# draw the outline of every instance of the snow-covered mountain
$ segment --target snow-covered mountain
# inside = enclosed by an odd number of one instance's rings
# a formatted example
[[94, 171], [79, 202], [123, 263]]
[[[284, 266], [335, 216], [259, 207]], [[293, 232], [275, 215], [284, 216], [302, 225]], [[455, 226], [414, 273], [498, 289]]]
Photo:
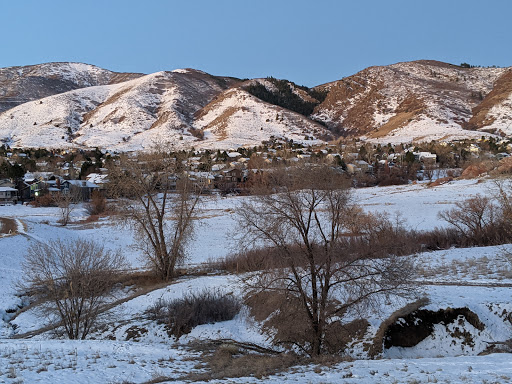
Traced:
[[0, 113], [21, 104], [49, 96], [85, 87], [112, 84], [136, 78], [142, 76], [142, 74], [130, 73], [120, 73], [114, 72], [91, 65], [79, 63], [47, 63], [36, 65], [0, 68]]
[[[422, 60], [395, 64], [389, 66], [371, 67], [344, 79], [316, 87], [328, 92], [327, 98], [315, 109], [314, 117], [326, 123], [329, 128], [340, 135], [351, 136], [363, 136], [369, 139], [387, 142], [404, 142], [414, 140], [448, 139], [461, 137], [482, 136], [481, 130], [499, 134], [512, 134], [511, 117], [512, 68], [467, 68], [439, 62]], [[470, 131], [478, 128], [479, 132]]]
[[245, 83], [234, 78], [213, 76], [193, 69], [181, 69], [170, 72], [159, 72], [115, 84], [90, 86], [95, 81], [89, 81], [84, 88], [66, 92], [21, 104], [0, 114], [0, 138], [11, 146], [24, 147], [100, 147], [124, 151], [146, 149], [162, 144], [182, 148], [196, 147], [221, 148], [237, 147], [243, 145], [257, 145], [273, 136], [309, 142], [318, 142], [323, 139], [332, 139], [330, 132], [321, 125], [296, 112], [263, 101], [248, 93], [244, 88], [248, 83], [266, 80], [254, 80]]
[[204, 132], [205, 140], [200, 146], [214, 148], [224, 148], [256, 145], [272, 137], [283, 137], [297, 141], [316, 143], [334, 138], [332, 134], [323, 126], [300, 114], [279, 106], [265, 102], [247, 92], [243, 87], [229, 89], [218, 96], [199, 112], [195, 125], [198, 129]]
[[92, 86], [59, 94], [23, 104], [0, 114], [0, 135], [10, 146], [47, 147], [63, 147], [78, 146], [112, 148], [123, 150], [134, 150], [147, 148], [153, 145], [170, 143], [185, 146], [198, 140], [193, 134], [197, 134], [192, 126], [195, 113], [217, 95], [237, 81], [227, 78], [215, 77], [199, 71], [191, 70], [180, 70], [172, 72], [159, 72], [116, 84]]
[[0, 141], [19, 147], [98, 147], [121, 150], [139, 150], [159, 144], [171, 145], [177, 148], [223, 148], [258, 145], [273, 136], [311, 143], [330, 140], [339, 136], [352, 136], [380, 142], [401, 142], [478, 137], [491, 134], [512, 135], [512, 68], [469, 68], [433, 61], [422, 60], [368, 68], [354, 75], [310, 89], [287, 81], [270, 78], [244, 81], [228, 77], [213, 76], [197, 70], [183, 69], [146, 75], [117, 73], [81, 63], [55, 63], [0, 69]]

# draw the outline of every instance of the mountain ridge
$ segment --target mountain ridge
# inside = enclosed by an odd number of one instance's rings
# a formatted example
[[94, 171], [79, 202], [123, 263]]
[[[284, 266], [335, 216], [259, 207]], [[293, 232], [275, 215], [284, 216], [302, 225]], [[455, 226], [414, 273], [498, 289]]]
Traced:
[[191, 68], [145, 74], [112, 72], [89, 64], [60, 62], [20, 67], [0, 68], [0, 140], [12, 146], [79, 147], [99, 147], [124, 151], [146, 149], [158, 143], [184, 148], [196, 147], [221, 148], [256, 145], [274, 136], [310, 144], [331, 140], [337, 137], [352, 137], [377, 142], [398, 142], [448, 140], [494, 134], [503, 136], [512, 134], [512, 68], [468, 68], [431, 60], [418, 60], [383, 66], [372, 66], [350, 76], [311, 88], [300, 86], [290, 81], [271, 78], [243, 80], [225, 76], [216, 76]]

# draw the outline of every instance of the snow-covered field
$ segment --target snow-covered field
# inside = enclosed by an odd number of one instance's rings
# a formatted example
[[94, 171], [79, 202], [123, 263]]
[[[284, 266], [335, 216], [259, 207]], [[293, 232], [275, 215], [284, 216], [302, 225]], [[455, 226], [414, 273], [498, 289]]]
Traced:
[[[12, 319], [12, 311], [23, 305], [23, 299], [17, 296], [17, 282], [23, 279], [21, 268], [24, 254], [33, 242], [61, 238], [83, 237], [93, 239], [112, 249], [121, 248], [133, 268], [144, 268], [143, 262], [133, 244], [133, 236], [128, 229], [117, 225], [113, 219], [107, 218], [95, 223], [75, 224], [64, 227], [57, 225], [59, 209], [18, 206], [0, 206], [0, 216], [18, 219], [19, 235], [0, 237], [0, 383], [61, 383], [98, 383], [145, 382], [163, 376], [182, 383], [187, 374], [205, 372], [199, 364], [199, 353], [187, 348], [196, 339], [228, 339], [268, 346], [268, 340], [244, 309], [231, 321], [199, 326], [178, 341], [170, 338], [162, 328], [146, 316], [146, 310], [161, 299], [177, 298], [187, 293], [213, 287], [235, 296], [241, 296], [241, 285], [238, 277], [231, 275], [208, 275], [178, 279], [170, 285], [133, 298], [117, 306], [104, 315], [108, 325], [85, 341], [70, 341], [57, 339], [50, 333], [43, 333], [28, 339], [11, 339], [15, 335], [39, 329], [46, 324], [46, 318], [35, 309], [26, 310]], [[325, 366], [298, 366], [287, 372], [264, 378], [245, 377], [228, 379], [233, 383], [261, 382], [330, 383], [396, 383], [431, 382], [506, 383], [512, 381], [512, 364], [509, 353], [477, 356], [491, 342], [500, 342], [511, 338], [512, 326], [507, 317], [511, 311], [512, 275], [504, 250], [512, 251], [512, 246], [440, 250], [413, 256], [421, 272], [417, 279], [423, 282], [417, 296], [429, 298], [429, 304], [423, 308], [433, 310], [467, 307], [486, 325], [482, 332], [461, 320], [457, 325], [472, 334], [473, 343], [464, 343], [462, 338], [453, 337], [455, 324], [436, 326], [434, 333], [414, 347], [385, 349], [380, 360], [361, 359]], [[453, 207], [455, 203], [476, 194], [491, 195], [494, 183], [487, 180], [453, 181], [432, 189], [421, 183], [415, 185], [360, 189], [353, 191], [354, 200], [368, 211], [401, 214], [411, 228], [421, 230], [446, 225], [436, 217], [439, 211]], [[189, 264], [196, 265], [223, 257], [237, 248], [236, 205], [248, 197], [212, 197], [204, 197], [199, 225], [189, 251]], [[379, 311], [369, 314], [369, 341], [383, 321], [406, 303], [402, 300], [394, 300]], [[87, 216], [84, 207], [80, 207], [73, 212], [74, 222]], [[354, 345], [351, 352], [356, 359], [364, 355], [361, 345]], [[133, 336], [134, 326], [145, 330]], [[134, 293], [124, 289], [118, 297]]]

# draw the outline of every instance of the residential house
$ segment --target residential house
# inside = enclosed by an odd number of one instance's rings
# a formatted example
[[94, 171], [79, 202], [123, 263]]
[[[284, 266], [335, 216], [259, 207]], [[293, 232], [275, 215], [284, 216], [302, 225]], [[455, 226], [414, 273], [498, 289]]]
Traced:
[[107, 187], [107, 185], [109, 181], [108, 176], [107, 174], [91, 173], [90, 174], [86, 176], [86, 180], [98, 186], [100, 190], [105, 191]]
[[365, 161], [363, 160], [357, 160], [353, 163], [350, 163], [346, 164], [347, 170], [347, 172], [351, 174], [360, 173], [369, 173], [373, 172], [373, 166]]
[[202, 172], [192, 171], [187, 172], [189, 179], [193, 183], [194, 189], [197, 192], [207, 193], [211, 191], [214, 187], [215, 176], [212, 173], [201, 171]]
[[229, 169], [220, 171], [215, 177], [215, 187], [219, 189], [224, 192], [234, 192], [240, 189], [242, 183], [246, 180], [246, 176], [243, 170], [239, 168], [231, 168]]
[[4, 205], [7, 204], [16, 204], [18, 199], [17, 189], [9, 187], [0, 187], [0, 204]]
[[90, 200], [92, 192], [95, 190], [99, 190], [99, 186], [89, 181], [85, 180], [64, 180], [61, 185], [61, 189], [62, 193], [77, 193], [81, 201], [86, 201]]
[[437, 159], [437, 155], [429, 152], [413, 152], [414, 155], [416, 160], [425, 164], [436, 164]]
[[356, 160], [355, 163], [357, 167], [362, 171], [360, 172], [372, 172], [373, 170], [373, 166], [367, 162], [363, 160]]
[[470, 144], [469, 148], [468, 148], [470, 153], [474, 154], [478, 154], [480, 151], [480, 147], [478, 145], [474, 144]]

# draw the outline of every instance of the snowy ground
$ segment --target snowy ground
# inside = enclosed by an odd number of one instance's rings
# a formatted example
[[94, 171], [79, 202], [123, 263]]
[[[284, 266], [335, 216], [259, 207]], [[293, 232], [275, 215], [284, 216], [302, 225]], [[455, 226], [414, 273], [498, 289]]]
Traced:
[[[27, 340], [12, 342], [4, 340], [0, 342], [0, 383], [141, 383], [162, 377], [170, 378], [167, 382], [191, 382], [180, 379], [191, 373], [202, 373], [201, 369], [195, 368], [197, 354], [180, 348], [169, 348], [164, 344], [123, 343], [112, 341], [47, 341], [43, 342]], [[341, 363], [328, 367], [317, 365], [295, 367], [285, 372], [263, 378], [247, 377], [202, 381], [210, 383], [323, 383], [460, 383], [509, 383], [512, 379], [512, 366], [509, 354], [493, 354], [485, 356], [462, 356], [451, 358], [359, 360]]]
[[[202, 371], [197, 365], [198, 355], [186, 348], [187, 343], [196, 339], [233, 339], [267, 346], [267, 340], [244, 310], [229, 322], [199, 326], [177, 342], [147, 318], [145, 311], [158, 300], [179, 297], [185, 293], [214, 286], [229, 294], [239, 296], [241, 287], [237, 276], [207, 276], [183, 278], [169, 286], [125, 302], [107, 313], [108, 327], [91, 336], [97, 340], [78, 342], [53, 339], [53, 334], [42, 334], [30, 339], [8, 339], [14, 335], [41, 328], [46, 319], [34, 309], [23, 312], [10, 323], [11, 311], [24, 303], [17, 295], [16, 283], [22, 279], [21, 266], [24, 255], [32, 242], [59, 238], [90, 237], [113, 249], [121, 248], [134, 268], [143, 267], [129, 231], [106, 219], [96, 223], [78, 224], [62, 227], [57, 224], [59, 209], [19, 206], [0, 206], [0, 217], [18, 218], [20, 235], [0, 237], [0, 382], [57, 382], [96, 383], [145, 382], [160, 376], [181, 380], [186, 373]], [[357, 360], [328, 367], [295, 367], [289, 372], [263, 379], [249, 378], [229, 379], [232, 383], [263, 382], [329, 383], [340, 382], [384, 383], [403, 382], [511, 382], [512, 364], [509, 354], [477, 356], [491, 341], [503, 341], [510, 338], [512, 326], [506, 318], [512, 309], [509, 298], [512, 293], [512, 275], [504, 251], [512, 251], [512, 246], [441, 250], [415, 256], [420, 272], [418, 279], [425, 283], [418, 290], [418, 297], [428, 297], [430, 302], [425, 309], [437, 310], [446, 308], [469, 307], [486, 325], [485, 331], [473, 331], [474, 345], [469, 346], [450, 336], [454, 330], [444, 326], [437, 327], [433, 335], [412, 348], [393, 348], [384, 351], [382, 360]], [[492, 181], [455, 181], [435, 188], [422, 184], [354, 190], [354, 200], [370, 211], [400, 213], [410, 227], [420, 230], [445, 225], [436, 217], [439, 211], [453, 207], [455, 203], [478, 193], [488, 195], [493, 191]], [[236, 205], [247, 197], [212, 197], [204, 198], [200, 221], [194, 241], [190, 248], [189, 262], [196, 265], [225, 256], [236, 248], [237, 226], [235, 216]], [[369, 313], [370, 337], [377, 331], [379, 324], [405, 303], [397, 300], [378, 313]], [[76, 221], [86, 217], [86, 211], [81, 207], [72, 212]], [[135, 338], [130, 336], [130, 328], [135, 326], [147, 330]], [[354, 355], [361, 353], [361, 347], [354, 346]], [[471, 325], [461, 324], [464, 329], [470, 329]]]

